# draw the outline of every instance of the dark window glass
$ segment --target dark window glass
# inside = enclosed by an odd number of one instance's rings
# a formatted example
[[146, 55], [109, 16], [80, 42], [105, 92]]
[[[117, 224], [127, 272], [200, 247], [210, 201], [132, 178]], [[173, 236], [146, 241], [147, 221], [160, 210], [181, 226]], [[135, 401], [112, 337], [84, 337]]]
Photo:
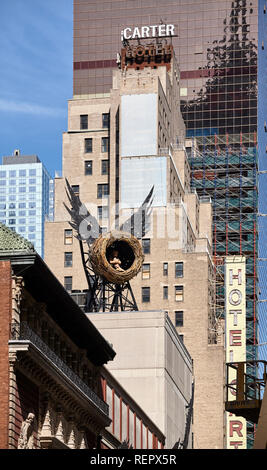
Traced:
[[92, 160], [88, 160], [90, 161], [85, 161], [85, 175], [92, 175], [92, 172], [93, 164]]
[[102, 128], [109, 128], [109, 119], [110, 121], [109, 116], [110, 116], [109, 113], [103, 113], [102, 116]]
[[150, 287], [143, 287], [142, 290], [142, 302], [150, 302]]
[[102, 137], [102, 139], [101, 152], [104, 153], [109, 151], [109, 138], [107, 137]]
[[86, 138], [85, 141], [85, 153], [92, 153], [93, 149], [93, 139], [91, 138]]
[[106, 197], [109, 195], [109, 185], [107, 184], [98, 184], [97, 189], [97, 198], [101, 198]]
[[150, 254], [150, 239], [143, 239], [142, 242], [142, 246], [144, 254]]
[[175, 265], [175, 277], [178, 278], [183, 277], [183, 262], [176, 262]]
[[72, 264], [73, 256], [72, 252], [65, 252], [64, 255], [64, 266], [67, 267], [72, 267]]
[[64, 279], [64, 286], [67, 291], [71, 291], [72, 289], [72, 276], [65, 276]]
[[163, 275], [166, 276], [168, 275], [168, 263], [166, 262], [167, 263], [163, 263]]
[[101, 163], [101, 167], [102, 175], [108, 175], [108, 165], [109, 161], [107, 160], [102, 160]]
[[80, 115], [80, 129], [83, 130], [88, 129], [88, 115]]
[[79, 194], [79, 185], [72, 185], [72, 189], [75, 194]]
[[98, 206], [98, 218], [100, 219], [104, 218], [108, 218], [109, 214], [109, 210], [108, 206]]
[[183, 311], [175, 311], [175, 326], [178, 327], [182, 327], [183, 325]]
[[163, 286], [163, 299], [168, 299], [168, 286]]

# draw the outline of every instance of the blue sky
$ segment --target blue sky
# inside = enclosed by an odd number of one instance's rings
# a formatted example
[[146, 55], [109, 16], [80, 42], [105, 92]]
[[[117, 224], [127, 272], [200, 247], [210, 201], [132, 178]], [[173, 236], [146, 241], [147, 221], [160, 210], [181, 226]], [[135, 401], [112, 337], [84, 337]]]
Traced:
[[67, 102], [72, 96], [72, 65], [73, 43], [73, 0], [0, 0], [0, 25], [1, 61], [0, 84], [0, 156], [13, 154], [14, 149], [20, 149], [23, 154], [37, 154], [53, 177], [54, 171], [61, 170], [62, 134], [67, 128]]

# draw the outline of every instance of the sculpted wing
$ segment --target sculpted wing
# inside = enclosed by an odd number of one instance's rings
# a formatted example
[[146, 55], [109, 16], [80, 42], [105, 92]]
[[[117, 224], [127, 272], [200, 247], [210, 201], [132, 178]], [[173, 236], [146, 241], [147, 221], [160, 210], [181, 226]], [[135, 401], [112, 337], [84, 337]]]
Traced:
[[150, 217], [152, 210], [153, 197], [154, 185], [138, 210], [134, 213], [121, 225], [120, 230], [130, 233], [136, 237], [141, 238], [145, 236], [148, 231], [150, 227]]
[[76, 237], [80, 240], [85, 240], [89, 246], [97, 239], [101, 232], [101, 229], [95, 217], [92, 216], [84, 204], [80, 200], [79, 196], [75, 194], [72, 188], [67, 179], [66, 180], [66, 191], [68, 199], [70, 204], [70, 208], [64, 203], [63, 203], [71, 218], [71, 220], [69, 223], [76, 233]]

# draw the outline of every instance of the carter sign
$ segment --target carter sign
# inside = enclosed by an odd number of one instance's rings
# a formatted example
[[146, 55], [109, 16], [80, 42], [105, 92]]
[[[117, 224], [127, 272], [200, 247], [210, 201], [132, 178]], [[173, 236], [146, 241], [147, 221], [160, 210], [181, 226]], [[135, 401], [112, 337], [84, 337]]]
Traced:
[[171, 24], [161, 24], [159, 25], [146, 26], [138, 27], [134, 27], [132, 28], [128, 27], [121, 31], [121, 40], [138, 39], [142, 39], [158, 37], [166, 37], [175, 35], [175, 26]]

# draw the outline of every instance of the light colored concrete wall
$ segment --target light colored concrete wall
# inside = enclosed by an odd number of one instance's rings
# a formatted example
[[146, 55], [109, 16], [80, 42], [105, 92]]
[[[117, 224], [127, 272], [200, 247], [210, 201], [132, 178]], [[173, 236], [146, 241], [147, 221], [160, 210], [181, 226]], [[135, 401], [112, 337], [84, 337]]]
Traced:
[[183, 440], [185, 431], [186, 407], [190, 400], [191, 396], [192, 370], [192, 360], [165, 313], [161, 311], [139, 311], [135, 312], [92, 314], [87, 315], [90, 319], [109, 342], [113, 344], [116, 354], [115, 359], [106, 366], [128, 391], [166, 436], [166, 448], [171, 448], [179, 438]]

